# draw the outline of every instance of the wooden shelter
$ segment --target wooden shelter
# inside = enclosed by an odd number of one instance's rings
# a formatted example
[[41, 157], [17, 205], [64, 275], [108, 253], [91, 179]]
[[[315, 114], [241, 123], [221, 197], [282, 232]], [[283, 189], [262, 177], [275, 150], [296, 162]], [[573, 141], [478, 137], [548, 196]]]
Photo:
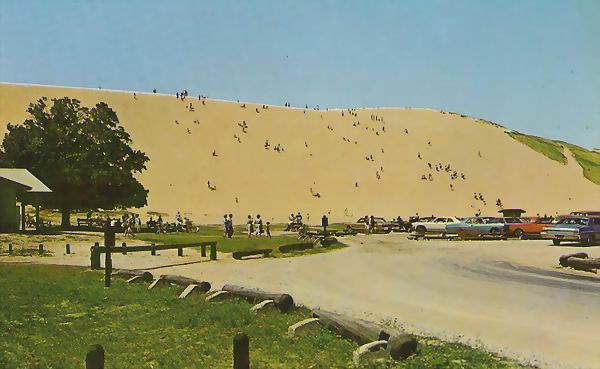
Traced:
[[[40, 197], [52, 192], [47, 186], [26, 169], [14, 168], [0, 168], [0, 232], [14, 232], [20, 230], [25, 230], [25, 205], [33, 205], [36, 209], [36, 225], [40, 223], [39, 208]], [[18, 201], [21, 207], [17, 206]]]

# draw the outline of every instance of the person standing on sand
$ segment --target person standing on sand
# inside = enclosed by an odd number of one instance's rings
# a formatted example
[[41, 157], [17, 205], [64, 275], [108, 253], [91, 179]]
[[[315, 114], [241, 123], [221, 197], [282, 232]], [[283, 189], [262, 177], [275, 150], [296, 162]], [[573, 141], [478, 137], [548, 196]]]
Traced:
[[270, 227], [270, 222], [266, 222], [266, 236], [267, 238], [271, 238]]
[[364, 222], [366, 234], [370, 234], [370, 224], [369, 217], [368, 215], [364, 217]]

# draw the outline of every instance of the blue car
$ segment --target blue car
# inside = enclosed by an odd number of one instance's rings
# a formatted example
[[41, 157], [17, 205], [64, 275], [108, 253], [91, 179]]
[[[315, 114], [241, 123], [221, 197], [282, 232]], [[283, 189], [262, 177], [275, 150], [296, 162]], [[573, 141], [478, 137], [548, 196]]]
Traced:
[[446, 233], [451, 234], [457, 234], [462, 231], [474, 231], [479, 234], [484, 235], [500, 235], [504, 233], [505, 222], [497, 218], [487, 217], [472, 217], [464, 219], [462, 222], [446, 225]]
[[583, 244], [589, 244], [600, 240], [600, 217], [572, 216], [561, 219], [556, 225], [545, 227], [541, 235], [543, 238], [552, 240], [554, 245], [559, 245], [563, 241], [572, 241], [579, 242]]

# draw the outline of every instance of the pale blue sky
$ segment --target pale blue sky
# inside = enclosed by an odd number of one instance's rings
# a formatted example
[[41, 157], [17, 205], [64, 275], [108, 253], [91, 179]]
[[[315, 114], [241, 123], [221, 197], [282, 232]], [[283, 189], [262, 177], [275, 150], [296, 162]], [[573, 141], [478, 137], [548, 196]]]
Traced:
[[0, 81], [149, 91], [174, 92], [181, 89], [218, 98], [281, 104], [287, 100], [298, 106], [318, 104], [323, 107], [406, 106], [436, 108], [464, 113], [494, 121], [523, 132], [567, 140], [591, 148], [600, 146], [600, 1], [531, 0], [295, 1], [150, 1], [146, 0], [60, 1], [0, 0]]

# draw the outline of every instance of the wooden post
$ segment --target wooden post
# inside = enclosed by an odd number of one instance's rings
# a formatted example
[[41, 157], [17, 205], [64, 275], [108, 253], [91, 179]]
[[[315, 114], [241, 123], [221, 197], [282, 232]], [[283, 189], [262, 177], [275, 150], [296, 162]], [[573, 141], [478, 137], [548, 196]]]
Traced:
[[70, 254], [71, 253], [70, 249], [70, 245], [68, 242], [65, 247], [65, 252], [66, 254]]
[[13, 251], [13, 247], [12, 243], [9, 243], [8, 248], [8, 254], [11, 255], [12, 255]]
[[217, 260], [217, 245], [216, 243], [212, 243], [210, 247], [210, 260]]
[[154, 256], [156, 255], [156, 251], [155, 244], [153, 243], [151, 245], [152, 247], [151, 251], [151, 255]]
[[201, 257], [206, 257], [206, 244], [202, 244], [201, 247]]
[[102, 346], [98, 344], [90, 346], [90, 347], [86, 355], [85, 364], [85, 369], [104, 369], [104, 358], [105, 354], [104, 350]]
[[44, 244], [39, 244], [38, 249], [38, 251], [39, 255], [43, 255], [44, 250], [43, 245]]
[[40, 211], [40, 205], [38, 204], [35, 205], [36, 217], [36, 229], [39, 229], [41, 224]]
[[101, 256], [99, 250], [99, 243], [95, 242], [93, 246], [90, 249], [90, 267], [92, 270], [96, 270], [101, 268], [101, 264], [100, 259]]
[[183, 249], [184, 248], [180, 247], [178, 249], [178, 256], [183, 256]]
[[115, 231], [113, 227], [108, 224], [105, 229], [104, 235], [105, 257], [105, 287], [111, 287], [112, 262], [111, 255], [111, 250], [115, 245]]
[[26, 230], [26, 218], [25, 209], [25, 205], [22, 201], [21, 203], [21, 230], [24, 231]]
[[127, 254], [127, 246], [125, 242], [123, 242], [121, 246], [122, 246], [122, 254], [125, 255]]
[[243, 333], [239, 333], [234, 337], [233, 342], [233, 369], [250, 369], [249, 360], [249, 339], [247, 335]]

